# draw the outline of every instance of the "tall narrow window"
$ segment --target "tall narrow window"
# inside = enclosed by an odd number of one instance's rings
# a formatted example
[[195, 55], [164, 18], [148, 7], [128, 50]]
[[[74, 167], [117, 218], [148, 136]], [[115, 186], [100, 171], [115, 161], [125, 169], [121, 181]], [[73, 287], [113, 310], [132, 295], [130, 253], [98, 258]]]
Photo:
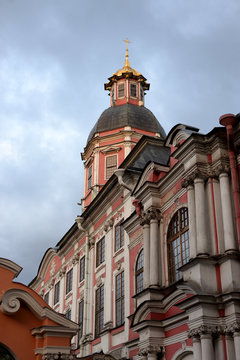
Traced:
[[73, 269], [72, 269], [68, 271], [66, 277], [66, 294], [68, 294], [72, 289], [72, 281], [73, 273]]
[[136, 293], [138, 293], [142, 291], [143, 289], [143, 270], [144, 272], [143, 263], [143, 250], [141, 250], [138, 256], [136, 266]]
[[95, 317], [95, 331], [96, 337], [99, 336], [99, 335], [102, 330], [104, 326], [104, 285], [103, 285], [97, 289], [96, 292], [96, 298]]
[[105, 237], [104, 237], [97, 243], [96, 254], [96, 266], [98, 266], [105, 261]]
[[116, 276], [116, 319], [116, 326], [119, 326], [123, 324], [124, 322], [125, 317], [124, 304], [125, 303], [124, 298], [124, 272], [122, 272]]
[[136, 84], [131, 83], [130, 86], [130, 96], [132, 97], [136, 97], [137, 95], [137, 88]]
[[60, 281], [59, 281], [55, 284], [54, 289], [54, 305], [58, 303], [59, 302], [60, 288]]
[[48, 305], [49, 303], [49, 292], [47, 292], [44, 296], [44, 300]]
[[114, 87], [113, 85], [111, 95], [112, 102], [113, 104], [115, 100]]
[[143, 101], [144, 99], [144, 91], [142, 87], [140, 87], [140, 100]]
[[107, 156], [106, 159], [106, 179], [109, 179], [117, 168], [117, 155], [110, 155], [112, 156]]
[[83, 307], [84, 305], [83, 300], [79, 302], [79, 308], [78, 321], [79, 327], [78, 338], [78, 342], [79, 344], [81, 337], [82, 339], [83, 329]]
[[125, 88], [124, 83], [120, 83], [119, 85], [118, 83], [118, 98], [124, 97], [125, 93]]
[[65, 317], [69, 320], [71, 320], [71, 309], [68, 309], [65, 314]]
[[174, 215], [169, 225], [167, 236], [168, 250], [169, 277], [170, 284], [178, 280], [182, 277], [181, 272], [178, 271], [178, 268], [185, 264], [189, 261], [189, 233], [188, 214], [188, 210], [186, 207], [178, 210]]
[[119, 250], [124, 244], [124, 230], [122, 224], [118, 224], [115, 228], [115, 251]]
[[81, 258], [80, 261], [80, 282], [84, 280], [85, 276], [85, 256]]
[[91, 188], [92, 184], [92, 167], [91, 165], [88, 169], [88, 185], [87, 189], [89, 190]]

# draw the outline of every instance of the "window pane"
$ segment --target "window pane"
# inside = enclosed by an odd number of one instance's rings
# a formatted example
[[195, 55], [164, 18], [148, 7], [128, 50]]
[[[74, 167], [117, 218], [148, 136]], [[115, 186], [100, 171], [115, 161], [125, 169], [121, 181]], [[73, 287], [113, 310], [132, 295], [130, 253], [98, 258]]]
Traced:
[[169, 277], [170, 283], [181, 279], [181, 273], [178, 269], [189, 261], [189, 242], [188, 219], [188, 208], [182, 208], [176, 212], [173, 217], [169, 225], [167, 238], [168, 244], [168, 255], [169, 273]]
[[106, 179], [109, 179], [117, 168], [117, 155], [113, 155], [111, 156], [107, 156], [106, 159]]
[[95, 317], [95, 330], [96, 336], [98, 336], [103, 328], [104, 324], [104, 285], [101, 286], [101, 287], [96, 290], [96, 298]]
[[130, 84], [130, 96], [135, 97], [137, 96], [137, 88], [136, 84]]
[[123, 97], [124, 97], [125, 93], [124, 95], [125, 89], [124, 83], [120, 83], [119, 85], [118, 83], [118, 98]]
[[84, 280], [85, 276], [85, 256], [81, 258], [80, 261], [80, 282]]

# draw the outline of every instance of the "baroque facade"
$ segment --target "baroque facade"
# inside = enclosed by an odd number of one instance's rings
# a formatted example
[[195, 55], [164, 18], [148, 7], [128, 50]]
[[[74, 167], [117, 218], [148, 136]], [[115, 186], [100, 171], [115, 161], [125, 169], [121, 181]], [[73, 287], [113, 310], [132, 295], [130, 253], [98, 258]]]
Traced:
[[79, 324], [79, 333], [73, 340], [76, 356], [82, 358], [94, 358], [110, 356], [116, 359], [153, 360], [161, 359], [232, 360], [240, 359], [240, 262], [239, 252], [240, 234], [239, 180], [240, 162], [239, 148], [240, 142], [239, 115], [226, 114], [220, 118], [220, 125], [204, 136], [195, 127], [178, 124], [167, 135], [151, 111], [144, 106], [144, 99], [149, 86], [144, 76], [130, 66], [127, 49], [124, 67], [111, 76], [105, 86], [110, 96], [110, 107], [104, 111], [89, 135], [82, 157], [85, 168], [84, 193], [82, 203], [83, 212], [55, 247], [47, 250], [43, 258], [37, 275], [30, 284], [54, 309]]

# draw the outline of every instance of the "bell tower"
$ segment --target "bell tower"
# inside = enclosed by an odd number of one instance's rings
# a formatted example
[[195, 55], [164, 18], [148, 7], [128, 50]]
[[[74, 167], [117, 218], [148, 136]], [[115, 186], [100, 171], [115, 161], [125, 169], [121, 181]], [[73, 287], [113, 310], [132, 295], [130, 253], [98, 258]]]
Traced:
[[104, 85], [105, 90], [109, 91], [110, 97], [110, 107], [103, 112], [89, 134], [84, 152], [81, 154], [85, 169], [84, 188], [84, 195], [82, 201], [83, 211], [88, 206], [104, 185], [108, 181], [142, 136], [145, 135], [162, 138], [165, 138], [165, 133], [160, 124], [151, 111], [144, 106], [144, 101], [145, 91], [150, 89], [150, 85], [143, 75], [131, 67], [129, 62], [128, 47], [129, 41], [125, 39], [126, 45], [126, 50], [124, 66], [113, 74]]

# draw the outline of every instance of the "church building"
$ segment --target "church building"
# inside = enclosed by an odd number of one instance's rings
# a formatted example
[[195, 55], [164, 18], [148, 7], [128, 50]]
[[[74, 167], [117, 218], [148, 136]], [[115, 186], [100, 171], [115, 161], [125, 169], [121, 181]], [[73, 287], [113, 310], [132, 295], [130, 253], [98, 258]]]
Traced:
[[81, 201], [82, 213], [55, 247], [47, 250], [40, 264], [37, 276], [29, 284], [53, 309], [79, 325], [78, 334], [71, 341], [77, 358], [91, 359], [170, 360], [240, 360], [240, 218], [239, 189], [240, 167], [240, 115], [224, 114], [208, 134], [202, 134], [193, 126], [178, 124], [167, 134], [151, 111], [145, 107], [145, 97], [150, 85], [142, 74], [130, 66], [127, 46], [124, 66], [110, 77], [104, 87], [110, 96], [110, 107], [102, 113], [89, 135], [82, 156], [85, 168], [83, 197]]

